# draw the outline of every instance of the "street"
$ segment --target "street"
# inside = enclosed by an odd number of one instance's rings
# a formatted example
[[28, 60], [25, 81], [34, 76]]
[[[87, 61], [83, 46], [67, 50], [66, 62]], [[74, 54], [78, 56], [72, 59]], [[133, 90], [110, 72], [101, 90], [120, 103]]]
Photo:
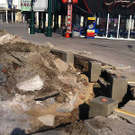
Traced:
[[75, 52], [73, 53], [78, 53], [83, 51], [87, 51], [92, 53], [92, 55], [87, 55], [88, 57], [93, 58], [100, 61], [104, 62], [113, 66], [122, 66], [120, 65], [126, 66], [130, 66], [131, 68], [127, 73], [132, 75], [133, 77], [135, 74], [135, 41], [122, 40], [118, 40], [100, 39], [90, 39], [78, 38], [74, 38], [66, 39], [55, 33], [53, 33], [53, 37], [51, 38], [46, 37], [45, 35], [41, 33], [37, 33], [34, 35], [32, 35], [28, 34], [28, 24], [26, 24], [26, 27], [24, 31], [24, 26], [23, 22], [22, 24], [16, 23], [18, 24], [8, 24], [4, 23], [2, 27], [10, 33], [14, 35], [18, 35], [22, 37], [22, 38], [36, 43], [40, 45], [45, 44], [45, 42], [51, 42], [55, 47], [55, 48], [63, 50], [69, 50]]

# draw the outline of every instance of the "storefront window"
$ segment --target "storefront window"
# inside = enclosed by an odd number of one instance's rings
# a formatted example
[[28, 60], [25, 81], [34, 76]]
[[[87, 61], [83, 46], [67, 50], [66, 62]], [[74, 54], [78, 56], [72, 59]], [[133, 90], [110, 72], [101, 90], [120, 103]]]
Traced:
[[108, 31], [108, 37], [113, 38], [117, 38], [117, 34], [118, 24], [118, 15], [112, 14], [110, 14], [109, 22]]
[[95, 15], [97, 16], [96, 20], [96, 36], [105, 37], [106, 37], [106, 33], [107, 19], [107, 14], [103, 14], [99, 13]]
[[130, 37], [130, 38], [135, 39], [135, 15], [132, 16], [131, 24]]
[[122, 15], [121, 14], [120, 25], [119, 34], [119, 38], [128, 38], [128, 34], [130, 23], [130, 16]]

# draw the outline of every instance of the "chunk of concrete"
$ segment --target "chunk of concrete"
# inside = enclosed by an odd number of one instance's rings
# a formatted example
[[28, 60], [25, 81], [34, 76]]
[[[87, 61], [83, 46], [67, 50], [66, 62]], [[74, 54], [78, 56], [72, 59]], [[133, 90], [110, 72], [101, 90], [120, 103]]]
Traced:
[[127, 86], [128, 82], [127, 78], [126, 78], [123, 76], [121, 76], [111, 75], [110, 82], [110, 86], [109, 97], [113, 99], [119, 101], [117, 102], [122, 102], [123, 99], [127, 92]]
[[63, 54], [63, 60], [68, 63], [74, 64], [74, 53], [73, 53], [69, 51], [65, 52]]
[[61, 82], [67, 84], [74, 86], [76, 85], [77, 81], [77, 80], [76, 76], [67, 76], [69, 77], [58, 76], [58, 80], [59, 78]]
[[112, 113], [114, 109], [118, 107], [118, 102], [110, 98], [104, 97], [105, 96], [100, 96], [90, 101], [90, 106], [89, 117], [102, 116], [107, 116], [111, 114]]
[[135, 101], [129, 101], [128, 103], [124, 105], [125, 106], [120, 109], [115, 109], [115, 112], [116, 114], [124, 119], [128, 120], [130, 123], [135, 124]]
[[44, 84], [43, 85], [43, 80], [41, 79], [39, 75], [36, 75], [27, 80], [18, 84], [17, 83], [17, 87], [19, 90], [30, 91], [41, 90], [42, 89]]
[[44, 115], [46, 116], [42, 116], [37, 119], [42, 122], [44, 125], [49, 126], [54, 126], [54, 120], [55, 116], [51, 115]]
[[96, 61], [89, 61], [89, 69], [88, 73], [89, 81], [92, 82], [97, 82], [97, 79], [98, 81], [100, 74], [101, 76], [101, 63]]
[[2, 72], [0, 72], [0, 83], [6, 83], [7, 79], [7, 76]]
[[1, 62], [0, 65], [0, 70], [2, 70], [4, 66]]
[[71, 97], [70, 102], [69, 103], [65, 103], [58, 106], [57, 108], [57, 112], [65, 113], [69, 113], [73, 111], [75, 102], [76, 102], [77, 97], [77, 93], [75, 96]]
[[135, 133], [135, 125], [131, 124], [121, 121], [115, 120], [110, 118], [100, 117], [102, 116], [98, 116], [92, 119], [86, 120], [85, 120], [84, 124], [88, 132], [92, 134], [93, 135], [134, 135]]
[[68, 68], [68, 64], [60, 59], [57, 58], [54, 62], [55, 65], [61, 74], [61, 72], [66, 72]]

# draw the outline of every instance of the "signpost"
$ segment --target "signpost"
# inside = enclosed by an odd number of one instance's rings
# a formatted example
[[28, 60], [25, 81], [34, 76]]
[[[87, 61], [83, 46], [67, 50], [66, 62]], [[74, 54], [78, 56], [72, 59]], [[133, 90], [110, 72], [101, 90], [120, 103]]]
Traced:
[[65, 37], [65, 38], [69, 38], [70, 37], [70, 33], [72, 33], [72, 13], [73, 7], [72, 3], [75, 4], [79, 3], [78, 2], [78, 0], [62, 0], [62, 2], [66, 4], [67, 2], [67, 14], [68, 18], [67, 25], [67, 31]]

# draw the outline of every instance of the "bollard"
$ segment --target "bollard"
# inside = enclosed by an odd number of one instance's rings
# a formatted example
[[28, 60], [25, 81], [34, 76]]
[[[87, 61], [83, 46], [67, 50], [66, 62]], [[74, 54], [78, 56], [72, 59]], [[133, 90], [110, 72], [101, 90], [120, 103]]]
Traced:
[[121, 76], [111, 75], [110, 82], [110, 84], [109, 97], [113, 99], [119, 101], [117, 102], [122, 102], [123, 99], [127, 92], [127, 88], [128, 82], [127, 78], [126, 78], [123, 76]]
[[101, 63], [96, 61], [89, 61], [89, 66], [88, 77], [90, 82], [97, 82], [97, 80], [98, 80], [101, 73]]
[[105, 117], [109, 115], [113, 112], [114, 109], [118, 107], [118, 102], [117, 101], [107, 97], [101, 96], [98, 97], [90, 101], [90, 105], [89, 118], [91, 117], [100, 116], [104, 116]]

